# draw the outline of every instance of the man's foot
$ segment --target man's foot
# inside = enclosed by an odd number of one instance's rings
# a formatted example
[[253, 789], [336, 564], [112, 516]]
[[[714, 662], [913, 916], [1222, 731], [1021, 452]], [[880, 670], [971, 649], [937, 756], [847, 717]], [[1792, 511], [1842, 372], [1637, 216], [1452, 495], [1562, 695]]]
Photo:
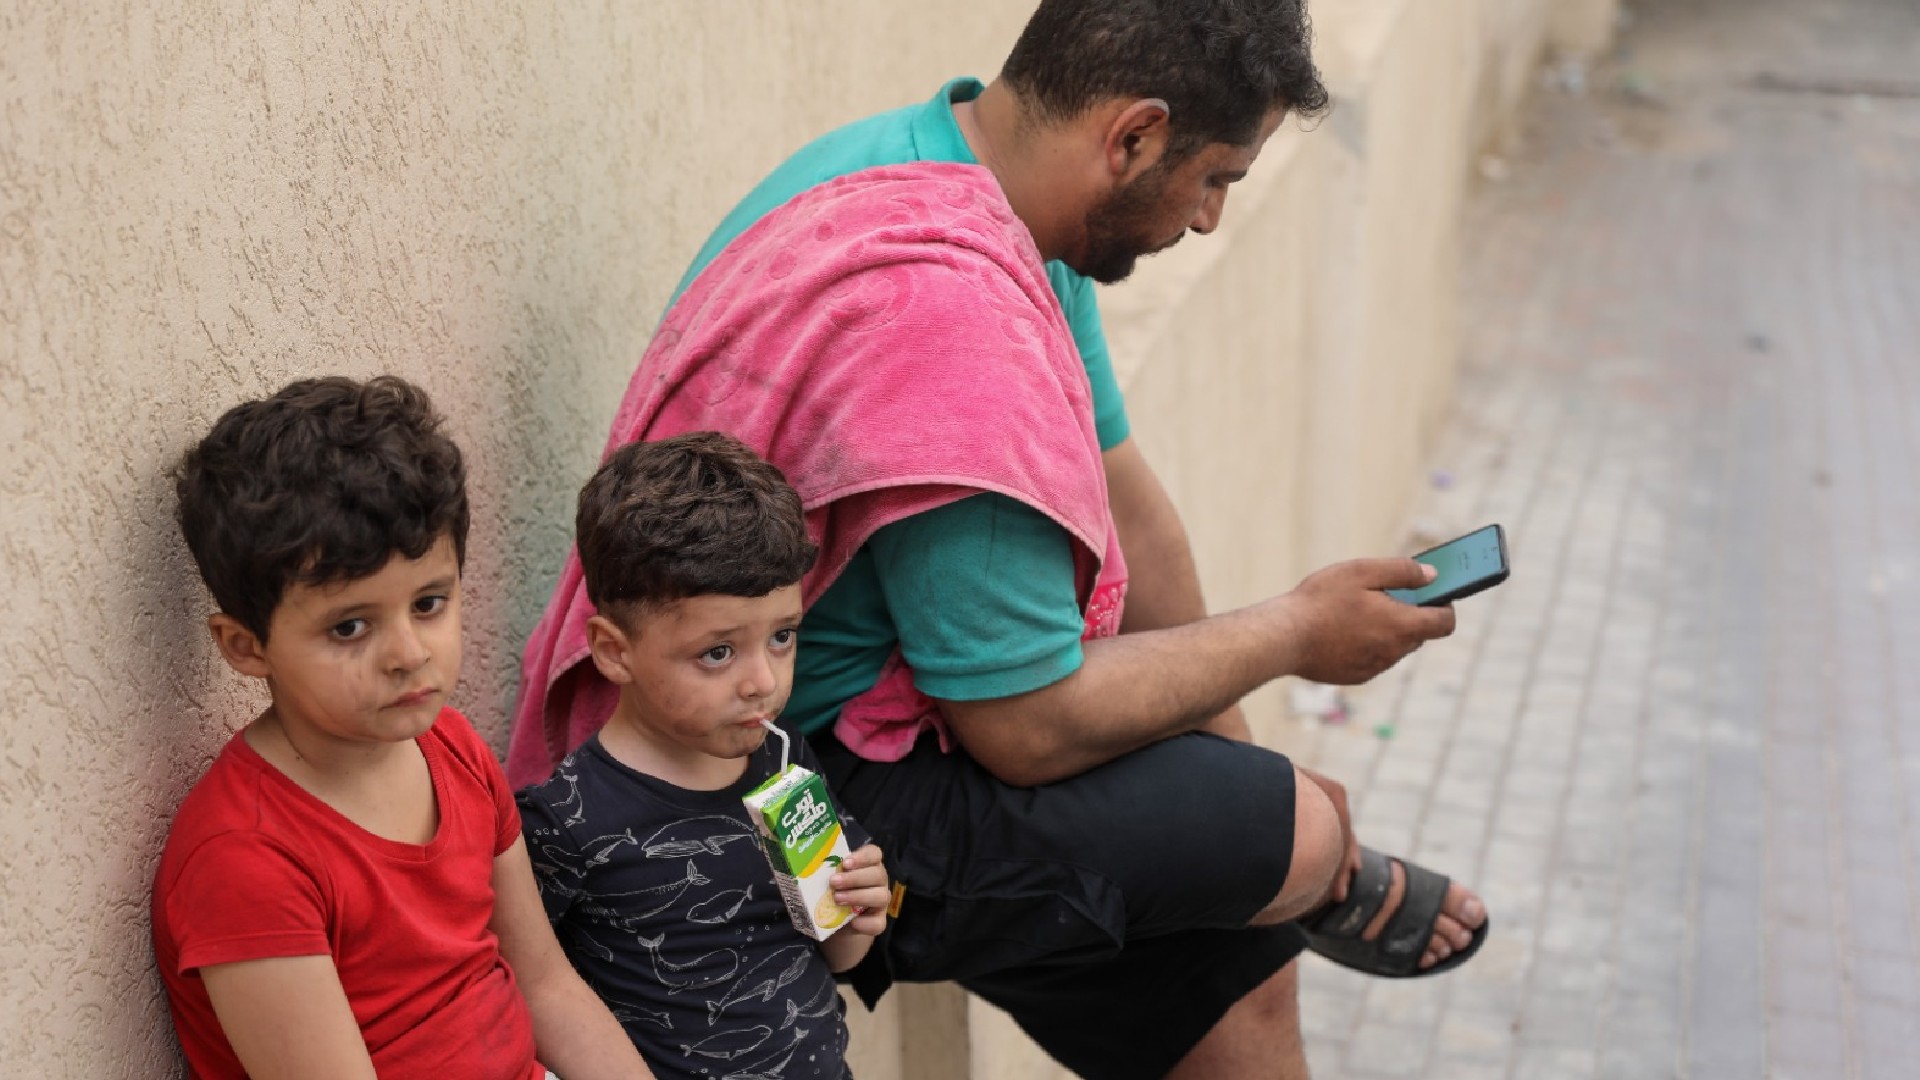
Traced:
[[1459, 965], [1483, 942], [1488, 924], [1484, 903], [1468, 889], [1424, 868], [1362, 848], [1360, 868], [1335, 890], [1335, 899], [1322, 911], [1301, 921], [1313, 949], [1325, 957], [1361, 971], [1384, 976], [1403, 977], [1433, 973]]
[[[1425, 970], [1470, 946], [1476, 930], [1487, 922], [1484, 902], [1460, 883], [1449, 881], [1440, 913], [1436, 916], [1432, 934], [1419, 963], [1420, 969]], [[1388, 894], [1381, 911], [1362, 933], [1362, 940], [1376, 940], [1404, 899], [1406, 872], [1402, 863], [1394, 859], [1390, 864], [1392, 879]]]

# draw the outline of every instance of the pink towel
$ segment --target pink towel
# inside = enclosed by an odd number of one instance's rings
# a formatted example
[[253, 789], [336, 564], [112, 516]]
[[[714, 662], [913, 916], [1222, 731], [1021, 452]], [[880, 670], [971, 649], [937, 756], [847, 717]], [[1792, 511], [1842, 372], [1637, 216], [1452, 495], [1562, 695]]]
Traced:
[[[1114, 536], [1087, 378], [1037, 250], [989, 171], [973, 165], [922, 163], [865, 170], [819, 185], [762, 218], [723, 251], [673, 306], [639, 364], [614, 421], [607, 449], [696, 430], [726, 430], [779, 466], [800, 494], [821, 558], [803, 582], [803, 601], [811, 606], [876, 529], [981, 491], [1010, 495], [1050, 516], [1073, 537], [1089, 637], [1116, 632], [1126, 575]], [[554, 595], [526, 647], [506, 769], [515, 786], [538, 781], [610, 717], [618, 696], [589, 660], [584, 626], [592, 614], [576, 552], [570, 552]], [[896, 654], [877, 686], [848, 704], [835, 731], [856, 751], [877, 760], [896, 760], [938, 716]]]

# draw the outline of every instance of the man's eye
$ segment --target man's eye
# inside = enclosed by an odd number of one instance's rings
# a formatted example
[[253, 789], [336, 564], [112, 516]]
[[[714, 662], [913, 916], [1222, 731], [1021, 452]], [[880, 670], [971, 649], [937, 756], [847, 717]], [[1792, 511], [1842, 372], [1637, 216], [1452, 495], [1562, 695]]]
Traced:
[[783, 628], [772, 635], [772, 643], [775, 648], [784, 649], [794, 644], [797, 639], [797, 630], [792, 628]]
[[733, 657], [733, 649], [732, 645], [721, 644], [713, 647], [701, 654], [699, 659], [702, 664], [709, 666], [719, 666], [724, 664]]
[[425, 615], [436, 614], [445, 609], [448, 603], [448, 597], [436, 595], [418, 598], [414, 603], [413, 607], [416, 614]]
[[364, 635], [369, 625], [367, 620], [355, 618], [343, 621], [330, 628], [329, 635], [337, 641], [347, 641], [354, 640]]

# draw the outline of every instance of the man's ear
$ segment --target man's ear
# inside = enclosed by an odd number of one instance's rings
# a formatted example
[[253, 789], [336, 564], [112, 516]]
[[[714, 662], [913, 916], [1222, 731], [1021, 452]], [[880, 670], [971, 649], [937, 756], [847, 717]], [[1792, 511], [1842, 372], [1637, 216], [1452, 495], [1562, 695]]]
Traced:
[[1169, 105], [1161, 99], [1144, 98], [1131, 101], [1113, 115], [1107, 126], [1104, 147], [1108, 167], [1117, 182], [1127, 183], [1160, 161], [1171, 135]]
[[595, 615], [589, 619], [586, 629], [591, 656], [596, 667], [604, 677], [617, 685], [624, 685], [635, 681], [629, 665], [629, 654], [632, 644], [626, 632], [605, 615]]
[[257, 636], [237, 619], [225, 613], [216, 613], [209, 618], [208, 627], [217, 649], [232, 669], [243, 675], [264, 679], [270, 675], [270, 668], [265, 657], [263, 644]]

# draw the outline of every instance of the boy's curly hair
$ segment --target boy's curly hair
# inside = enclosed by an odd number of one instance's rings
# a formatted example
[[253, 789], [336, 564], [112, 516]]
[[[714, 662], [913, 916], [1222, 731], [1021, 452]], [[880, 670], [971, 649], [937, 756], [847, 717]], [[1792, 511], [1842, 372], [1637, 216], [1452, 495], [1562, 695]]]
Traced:
[[378, 571], [396, 554], [419, 559], [443, 536], [450, 536], [463, 566], [469, 515], [461, 450], [440, 431], [442, 420], [424, 391], [399, 377], [383, 376], [363, 382], [337, 376], [297, 381], [269, 397], [232, 407], [183, 459], [177, 476], [178, 522], [200, 572], [220, 608], [265, 642], [273, 612], [292, 583], [323, 584], [365, 577]]
[[604, 614], [619, 615], [701, 595], [758, 597], [800, 581], [816, 559], [817, 546], [808, 538], [800, 498], [779, 470], [732, 436], [706, 431], [625, 446], [611, 454], [579, 494], [575, 534], [589, 598]]

